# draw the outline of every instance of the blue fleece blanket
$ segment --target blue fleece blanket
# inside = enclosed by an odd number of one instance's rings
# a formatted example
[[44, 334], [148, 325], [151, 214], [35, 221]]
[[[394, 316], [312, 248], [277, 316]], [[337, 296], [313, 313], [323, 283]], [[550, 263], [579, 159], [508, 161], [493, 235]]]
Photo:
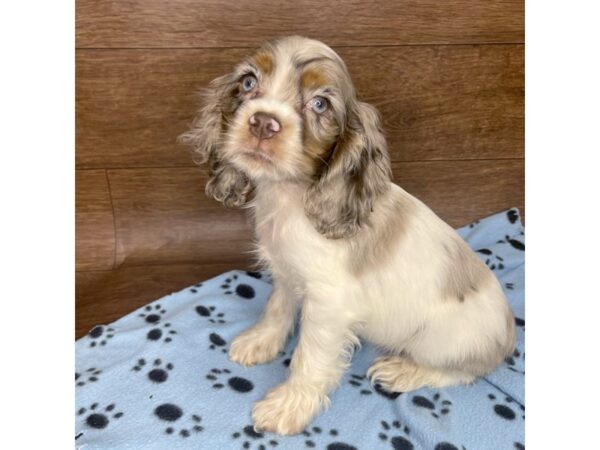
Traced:
[[232, 271], [156, 300], [109, 325], [98, 325], [76, 343], [76, 441], [76, 448], [90, 449], [307, 449], [350, 450], [354, 449], [495, 450], [524, 449], [524, 233], [517, 209], [511, 209], [460, 228], [459, 233], [495, 273], [503, 286], [516, 317], [518, 344], [513, 356], [494, 372], [471, 386], [420, 390], [403, 394], [383, 392], [369, 385], [364, 373], [380, 351], [367, 343], [357, 352], [338, 389], [331, 394], [331, 407], [314, 421], [302, 434], [290, 437], [254, 432], [249, 415], [252, 404], [263, 397], [268, 390], [286, 379], [290, 357], [297, 340], [292, 338], [282, 355], [272, 363], [246, 369], [228, 361], [227, 348], [234, 337], [257, 320], [271, 291], [269, 273]]

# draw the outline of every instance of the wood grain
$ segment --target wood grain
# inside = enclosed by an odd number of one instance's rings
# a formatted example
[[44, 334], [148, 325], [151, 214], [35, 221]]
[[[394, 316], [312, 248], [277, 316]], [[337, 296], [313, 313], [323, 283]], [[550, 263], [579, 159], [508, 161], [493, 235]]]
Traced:
[[[253, 233], [250, 221], [244, 211], [227, 209], [206, 197], [202, 191], [206, 180], [203, 170], [195, 168], [162, 168], [158, 169], [133, 169], [109, 170], [109, 176], [113, 198], [117, 236], [117, 264], [126, 266], [146, 264], [201, 263], [248, 262]], [[445, 220], [456, 227], [491, 213], [514, 206], [523, 207], [523, 160], [492, 160], [487, 161], [421, 162], [394, 163], [393, 170], [396, 182], [404, 188], [427, 203]]]
[[[382, 114], [392, 157], [396, 161], [508, 158], [519, 158], [524, 156], [524, 58], [522, 45], [462, 46], [429, 46], [386, 48], [345, 48], [337, 49], [348, 65], [361, 98], [377, 106]], [[186, 148], [176, 144], [176, 137], [186, 130], [200, 104], [196, 92], [212, 79], [230, 70], [248, 51], [238, 49], [221, 50], [78, 50], [77, 55], [77, 117], [76, 124], [77, 166], [81, 168], [103, 168], [192, 166], [191, 157]]]
[[111, 200], [105, 170], [76, 170], [76, 269], [105, 269], [112, 268], [114, 264], [115, 246], [115, 240]]
[[229, 270], [246, 268], [243, 263], [228, 263], [224, 264], [164, 265], [152, 266], [124, 267], [115, 270], [99, 271], [80, 271], [76, 273], [76, 337], [80, 338], [96, 325], [109, 323], [138, 308], [143, 305], [166, 295], [215, 276]]
[[247, 254], [253, 234], [252, 229], [245, 213], [240, 210], [226, 209], [216, 202], [208, 199], [204, 193], [206, 178], [203, 171], [197, 168], [170, 168], [164, 169], [129, 169], [109, 171], [117, 234], [117, 265], [126, 265], [182, 263], [213, 263], [236, 262], [249, 258]]
[[395, 45], [441, 43], [473, 43], [524, 42], [524, 0], [518, 0], [411, 0], [384, 2], [353, 0], [336, 0], [324, 2], [317, 0], [304, 0], [285, 2], [264, 0], [77, 0], [76, 5], [76, 43], [78, 47], [176, 47], [180, 48], [235, 47], [253, 47], [276, 36], [299, 34], [322, 40], [331, 45]]

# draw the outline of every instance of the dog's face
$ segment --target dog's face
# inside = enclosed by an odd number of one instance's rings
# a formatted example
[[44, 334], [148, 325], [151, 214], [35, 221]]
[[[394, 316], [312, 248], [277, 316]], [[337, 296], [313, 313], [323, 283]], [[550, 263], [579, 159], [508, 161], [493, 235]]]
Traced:
[[238, 206], [244, 203], [252, 185], [266, 179], [274, 181], [299, 181], [308, 185], [304, 201], [307, 215], [320, 232], [331, 238], [347, 237], [357, 232], [361, 225], [366, 222], [375, 196], [386, 190], [389, 180], [389, 160], [377, 113], [371, 106], [358, 101], [345, 64], [333, 50], [321, 42], [295, 36], [269, 42], [236, 67], [233, 72], [213, 80], [206, 99], [206, 104], [189, 132], [183, 135], [182, 140], [192, 145], [204, 162], [209, 161], [211, 179], [207, 185], [207, 193], [229, 206]]

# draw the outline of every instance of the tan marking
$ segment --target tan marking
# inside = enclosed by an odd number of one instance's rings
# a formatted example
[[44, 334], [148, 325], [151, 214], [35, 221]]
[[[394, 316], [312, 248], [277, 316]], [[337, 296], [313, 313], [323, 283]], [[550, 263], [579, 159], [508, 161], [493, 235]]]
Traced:
[[269, 74], [272, 72], [274, 64], [273, 57], [271, 53], [265, 51], [261, 51], [254, 56], [253, 59], [255, 63], [261, 71], [261, 72], [265, 74]]
[[311, 68], [304, 71], [301, 77], [301, 84], [304, 89], [315, 89], [323, 86], [327, 84], [328, 80], [326, 74], [322, 71], [315, 68]]

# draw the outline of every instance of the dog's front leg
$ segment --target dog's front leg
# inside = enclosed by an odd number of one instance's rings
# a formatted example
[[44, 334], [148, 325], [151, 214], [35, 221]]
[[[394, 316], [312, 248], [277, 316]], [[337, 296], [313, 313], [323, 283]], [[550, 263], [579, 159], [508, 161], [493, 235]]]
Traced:
[[287, 339], [293, 328], [298, 303], [293, 294], [292, 289], [279, 279], [275, 277], [273, 290], [262, 316], [258, 322], [235, 338], [229, 352], [229, 356], [232, 361], [247, 367], [257, 364], [269, 362], [276, 358], [285, 345]]
[[287, 381], [268, 392], [265, 398], [254, 405], [252, 416], [255, 428], [285, 435], [297, 434], [302, 431], [329, 402], [327, 395], [338, 383], [349, 362], [353, 346], [357, 341], [352, 329], [353, 320], [344, 309], [341, 301], [334, 298], [315, 297], [308, 295], [303, 307], [299, 341], [290, 365], [291, 373]]

